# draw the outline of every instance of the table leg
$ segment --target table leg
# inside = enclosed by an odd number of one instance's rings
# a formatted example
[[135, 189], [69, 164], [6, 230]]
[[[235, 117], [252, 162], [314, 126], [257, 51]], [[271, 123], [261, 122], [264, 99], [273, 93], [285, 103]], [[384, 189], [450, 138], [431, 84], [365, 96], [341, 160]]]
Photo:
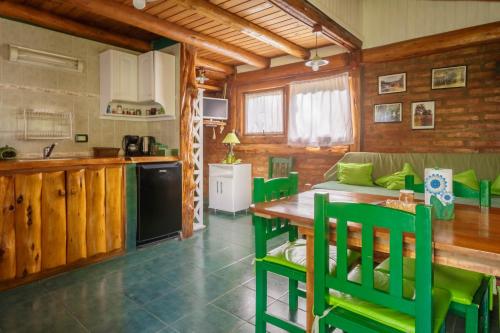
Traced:
[[314, 235], [307, 235], [306, 238], [306, 301], [306, 330], [308, 333], [312, 332], [312, 328], [314, 319], [313, 311], [314, 297]]

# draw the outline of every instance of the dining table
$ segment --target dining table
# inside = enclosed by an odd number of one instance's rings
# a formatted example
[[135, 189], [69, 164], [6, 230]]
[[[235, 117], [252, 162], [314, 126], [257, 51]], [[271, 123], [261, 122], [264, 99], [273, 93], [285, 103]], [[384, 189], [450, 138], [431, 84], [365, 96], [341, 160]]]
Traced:
[[[500, 277], [500, 208], [482, 207], [474, 205], [455, 204], [455, 211], [454, 218], [450, 220], [443, 220], [433, 219], [432, 223], [433, 239], [433, 262], [440, 264]], [[297, 226], [300, 234], [306, 238], [306, 324], [307, 332], [311, 332], [314, 318], [312, 310], [314, 299], [314, 193], [328, 193], [330, 201], [382, 204], [393, 197], [352, 192], [318, 189], [314, 189], [285, 198], [273, 201], [253, 204], [250, 209], [255, 215], [265, 218], [282, 218], [290, 220], [292, 224]], [[387, 230], [377, 229], [374, 232], [374, 250], [378, 256], [386, 256], [389, 252], [389, 234]], [[349, 224], [348, 243], [349, 247], [358, 249], [361, 245], [361, 228], [359, 224], [353, 223]], [[404, 256], [414, 256], [415, 239], [413, 234], [405, 234], [403, 238]], [[335, 222], [332, 218], [330, 222], [330, 241], [335, 244]]]

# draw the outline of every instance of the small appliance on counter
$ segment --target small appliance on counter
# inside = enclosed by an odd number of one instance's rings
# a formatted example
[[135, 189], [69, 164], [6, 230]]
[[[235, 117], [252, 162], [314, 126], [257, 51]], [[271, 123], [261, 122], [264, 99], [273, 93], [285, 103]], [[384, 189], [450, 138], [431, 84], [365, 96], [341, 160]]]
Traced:
[[139, 142], [140, 151], [141, 155], [153, 155], [156, 142], [156, 141], [155, 137], [151, 136], [141, 136]]
[[133, 135], [125, 135], [122, 140], [122, 147], [124, 151], [125, 156], [140, 156], [141, 154], [139, 143], [140, 140], [139, 136]]
[[16, 149], [7, 145], [5, 146], [0, 148], [0, 160], [9, 160], [14, 159], [17, 157], [17, 153]]

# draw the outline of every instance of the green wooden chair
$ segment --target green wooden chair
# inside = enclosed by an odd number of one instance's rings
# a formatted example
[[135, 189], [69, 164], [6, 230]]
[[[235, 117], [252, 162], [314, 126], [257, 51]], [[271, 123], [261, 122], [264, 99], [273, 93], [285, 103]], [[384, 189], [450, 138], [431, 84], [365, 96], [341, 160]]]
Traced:
[[[494, 277], [471, 271], [440, 265], [434, 264], [434, 286], [449, 290], [452, 296], [451, 310], [455, 313], [465, 318], [466, 333], [489, 332], [489, 312], [493, 306], [493, 292], [492, 285]], [[480, 207], [490, 207], [491, 203], [491, 182], [487, 180], [480, 180], [480, 190], [478, 191], [454, 181], [453, 186], [454, 195], [460, 197], [477, 199]], [[415, 264], [413, 259], [405, 258], [403, 265], [405, 278], [414, 280], [415, 274]], [[413, 176], [406, 176], [405, 181], [405, 187], [420, 192], [424, 191], [423, 184], [413, 185]], [[385, 272], [389, 272], [390, 261], [388, 258], [375, 269]]]
[[293, 157], [269, 157], [268, 170], [268, 179], [280, 177], [287, 177], [290, 172], [292, 172], [294, 162]]
[[[430, 207], [418, 205], [416, 215], [402, 211], [370, 204], [352, 203], [328, 202], [328, 194], [316, 193], [315, 198], [315, 214], [314, 223], [315, 241], [314, 246], [315, 256], [314, 307], [319, 333], [327, 332], [328, 326], [339, 328], [346, 332], [378, 333], [383, 332], [412, 332], [419, 333], [444, 332], [451, 295], [447, 290], [432, 287], [432, 220]], [[393, 263], [388, 274], [373, 269], [374, 228], [382, 228], [390, 232], [390, 257]], [[361, 232], [362, 240], [361, 265], [348, 273], [346, 256], [348, 232], [348, 221], [357, 222], [362, 228]], [[414, 282], [403, 278], [403, 236], [406, 232], [415, 234], [416, 278]], [[337, 250], [337, 270], [335, 275], [328, 274], [326, 257], [329, 240], [329, 218], [336, 218]]]
[[[253, 221], [255, 229], [256, 269], [256, 332], [265, 333], [267, 322], [292, 333], [301, 333], [305, 332], [304, 328], [294, 323], [281, 319], [266, 312], [267, 304], [267, 271], [289, 278], [289, 309], [295, 312], [298, 308], [298, 297], [305, 297], [305, 291], [298, 289], [298, 282], [306, 282], [306, 241], [298, 238], [297, 227], [290, 224], [289, 220], [281, 219], [268, 219], [253, 215]], [[298, 173], [292, 171], [288, 177], [275, 178], [266, 181], [262, 178], [254, 178], [253, 203], [266, 202], [297, 194], [298, 190]], [[268, 252], [267, 242], [273, 238], [288, 232], [288, 242]], [[330, 270], [335, 271], [336, 248], [332, 245], [329, 249], [330, 253]], [[360, 255], [354, 251], [349, 251], [348, 260], [350, 265], [354, 264]]]
[[[478, 190], [473, 189], [459, 182], [453, 181], [453, 191], [454, 196], [458, 197], [476, 199], [480, 207], [491, 207], [491, 181], [487, 180], [480, 180], [480, 189]], [[414, 184], [414, 175], [406, 175], [405, 178], [405, 189], [412, 190], [417, 193], [425, 193], [424, 184]]]

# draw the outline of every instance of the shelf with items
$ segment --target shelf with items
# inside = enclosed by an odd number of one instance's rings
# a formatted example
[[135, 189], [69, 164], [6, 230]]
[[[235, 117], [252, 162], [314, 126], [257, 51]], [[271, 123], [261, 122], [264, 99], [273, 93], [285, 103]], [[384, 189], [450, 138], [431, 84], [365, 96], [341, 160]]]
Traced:
[[107, 105], [105, 112], [101, 114], [101, 119], [129, 120], [136, 121], [166, 120], [171, 119], [170, 116], [165, 114], [165, 111], [161, 105], [157, 103], [151, 103], [147, 104], [131, 102], [112, 102]]
[[225, 121], [209, 119], [204, 119], [203, 121], [203, 125], [209, 127], [211, 127], [213, 132], [212, 137], [213, 140], [217, 139], [216, 138], [216, 131], [215, 129], [220, 125], [219, 134], [222, 134], [223, 131], [226, 125], [227, 125]]

